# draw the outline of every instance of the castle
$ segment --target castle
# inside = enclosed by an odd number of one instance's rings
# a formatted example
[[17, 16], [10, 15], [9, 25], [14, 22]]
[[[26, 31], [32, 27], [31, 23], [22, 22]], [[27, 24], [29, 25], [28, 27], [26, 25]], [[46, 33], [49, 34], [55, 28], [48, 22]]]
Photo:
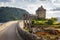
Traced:
[[24, 18], [23, 19], [27, 20], [32, 19], [36, 19], [40, 18], [38, 19], [42, 18], [45, 19], [46, 17], [46, 9], [42, 8], [44, 7], [43, 6], [39, 7], [36, 11], [36, 14], [34, 15], [29, 15], [31, 14], [27, 15], [29, 14], [24, 14], [23, 16]]
[[27, 15], [29, 14], [25, 14], [23, 15], [24, 19], [23, 17], [24, 20], [24, 23], [25, 27], [23, 28], [27, 27], [31, 30], [32, 25], [33, 23], [33, 19], [43, 18], [44, 20], [46, 17], [46, 9], [42, 8], [44, 7], [43, 6], [39, 7], [36, 11], [36, 14], [34, 15], [29, 15], [31, 14]]
[[36, 14], [37, 18], [46, 18], [46, 9], [42, 8], [44, 7], [43, 6], [39, 7], [36, 11]]

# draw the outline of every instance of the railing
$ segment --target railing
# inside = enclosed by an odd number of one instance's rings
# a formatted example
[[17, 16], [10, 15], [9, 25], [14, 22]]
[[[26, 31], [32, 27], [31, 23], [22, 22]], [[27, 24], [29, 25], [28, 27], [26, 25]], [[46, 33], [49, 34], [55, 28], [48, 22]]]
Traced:
[[25, 40], [37, 40], [37, 37], [31, 33], [29, 33], [25, 31], [21, 28], [21, 27], [19, 23], [20, 23], [19, 21], [17, 29], [20, 36]]

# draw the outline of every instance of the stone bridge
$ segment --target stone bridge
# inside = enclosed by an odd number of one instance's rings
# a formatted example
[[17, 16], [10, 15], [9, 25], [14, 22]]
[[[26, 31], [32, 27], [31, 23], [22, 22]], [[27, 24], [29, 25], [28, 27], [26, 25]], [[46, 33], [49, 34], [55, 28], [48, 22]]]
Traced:
[[17, 30], [18, 30], [19, 35], [21, 35], [21, 37], [22, 37], [26, 40], [36, 40], [37, 38], [37, 36], [24, 30], [23, 27], [24, 29], [25, 25], [24, 23], [27, 21], [27, 23], [31, 22], [28, 20], [20, 20], [18, 24]]

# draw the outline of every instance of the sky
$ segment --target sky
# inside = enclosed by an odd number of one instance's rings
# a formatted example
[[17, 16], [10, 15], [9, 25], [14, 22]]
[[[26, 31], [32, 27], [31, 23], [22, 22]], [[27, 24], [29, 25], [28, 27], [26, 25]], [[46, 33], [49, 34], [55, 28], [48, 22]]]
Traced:
[[46, 16], [47, 18], [54, 17], [60, 17], [60, 0], [0, 0], [0, 7], [4, 6], [4, 7], [8, 6], [9, 7], [14, 7], [23, 9], [27, 10], [30, 14], [35, 14], [37, 12], [35, 12], [38, 8], [39, 7], [42, 5], [47, 11], [46, 12]]

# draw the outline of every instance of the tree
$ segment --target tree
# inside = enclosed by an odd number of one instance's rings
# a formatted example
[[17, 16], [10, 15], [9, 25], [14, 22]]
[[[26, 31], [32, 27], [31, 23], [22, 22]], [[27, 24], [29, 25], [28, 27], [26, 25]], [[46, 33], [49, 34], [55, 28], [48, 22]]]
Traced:
[[46, 21], [48, 22], [44, 22], [48, 25], [52, 25], [53, 24], [53, 20], [49, 19], [49, 20]]
[[57, 21], [57, 18], [50, 18], [52, 19], [50, 20]]

